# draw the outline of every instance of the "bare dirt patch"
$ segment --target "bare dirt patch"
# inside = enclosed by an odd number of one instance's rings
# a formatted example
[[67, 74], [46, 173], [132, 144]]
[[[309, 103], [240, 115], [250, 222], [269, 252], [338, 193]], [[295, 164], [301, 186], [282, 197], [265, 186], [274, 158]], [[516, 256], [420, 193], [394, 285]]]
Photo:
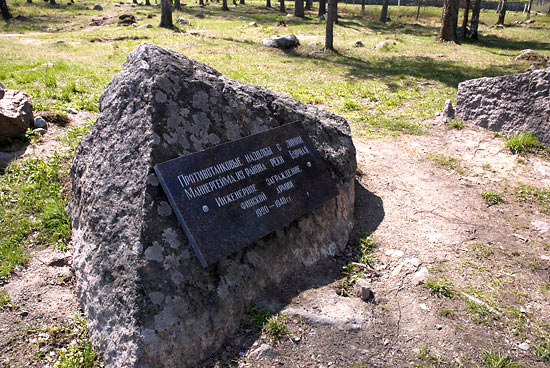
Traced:
[[[325, 275], [325, 282], [316, 285], [311, 279], [320, 276], [304, 276], [310, 287], [295, 291], [284, 306], [266, 300], [265, 307], [288, 316], [289, 335], [273, 345], [274, 352], [258, 356], [259, 347], [268, 342], [268, 336], [249, 326], [250, 343], [227, 348], [235, 364], [242, 367], [264, 367], [269, 366], [308, 367], [463, 366], [483, 366], [484, 352], [505, 354], [528, 367], [542, 367], [547, 365], [535, 357], [533, 346], [549, 336], [550, 304], [548, 290], [544, 287], [550, 279], [548, 226], [550, 219], [534, 202], [526, 206], [516, 200], [513, 189], [523, 182], [541, 188], [548, 187], [550, 162], [537, 156], [519, 159], [509, 153], [502, 139], [482, 129], [471, 127], [461, 130], [451, 130], [435, 123], [427, 135], [388, 137], [363, 141], [356, 139], [358, 166], [358, 192], [356, 210], [357, 233], [372, 232], [378, 246], [375, 252], [375, 267], [380, 277], [367, 277], [375, 296], [374, 302], [366, 303], [356, 297], [343, 297], [335, 294], [342, 277], [340, 267], [350, 260], [337, 260], [318, 271]], [[420, 280], [432, 281], [449, 287], [450, 297], [433, 294]], [[503, 194], [504, 203], [489, 205], [481, 195], [489, 189]], [[454, 158], [454, 165], [447, 165], [441, 158]], [[286, 286], [288, 292], [298, 280]], [[226, 358], [217, 363], [222, 367]]]

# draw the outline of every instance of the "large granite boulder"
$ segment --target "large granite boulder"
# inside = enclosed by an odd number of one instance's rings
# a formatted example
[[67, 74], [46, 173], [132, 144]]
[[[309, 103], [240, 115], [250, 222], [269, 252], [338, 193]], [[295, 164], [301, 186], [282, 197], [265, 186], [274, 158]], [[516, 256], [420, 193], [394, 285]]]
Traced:
[[5, 89], [3, 85], [0, 85], [0, 139], [5, 139], [20, 135], [33, 126], [33, 120], [32, 103], [29, 96], [21, 92], [14, 90]]
[[[102, 353], [108, 367], [194, 367], [223, 344], [245, 316], [246, 307], [270, 287], [326, 258], [344, 251], [353, 224], [355, 155], [349, 127], [344, 118], [263, 88], [234, 81], [205, 65], [179, 54], [145, 42], [129, 55], [121, 72], [110, 82], [100, 100], [100, 115], [78, 147], [71, 170], [73, 191], [70, 203], [78, 297], [85, 313], [92, 339]], [[155, 164], [295, 121], [301, 121], [337, 185], [339, 194], [314, 211], [210, 266], [202, 269], [175, 217], [153, 169]], [[223, 223], [210, 225], [213, 231], [223, 231]]]
[[513, 132], [529, 131], [535, 134], [539, 140], [547, 144], [550, 144], [550, 68], [523, 73], [491, 78], [483, 78], [465, 81], [459, 84], [456, 108], [458, 115], [466, 122], [478, 125], [494, 131]]

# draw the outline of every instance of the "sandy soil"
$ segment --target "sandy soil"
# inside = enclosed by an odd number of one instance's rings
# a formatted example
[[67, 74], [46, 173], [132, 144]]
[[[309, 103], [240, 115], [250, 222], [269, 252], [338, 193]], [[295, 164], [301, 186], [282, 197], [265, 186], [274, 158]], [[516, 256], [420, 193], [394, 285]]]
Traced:
[[[481, 366], [483, 351], [506, 353], [527, 367], [545, 367], [534, 355], [533, 346], [541, 337], [549, 335], [550, 295], [542, 286], [550, 281], [550, 218], [535, 202], [519, 202], [513, 192], [520, 182], [546, 189], [550, 184], [550, 160], [532, 154], [522, 163], [505, 149], [503, 140], [480, 128], [449, 129], [434, 121], [426, 135], [388, 137], [366, 140], [356, 138], [358, 169], [356, 187], [356, 228], [348, 255], [329, 260], [293, 277], [278, 288], [268, 290], [257, 306], [283, 314], [291, 334], [274, 343], [246, 320], [241, 330], [203, 366], [278, 367], [404, 367], [412, 366], [467, 367]], [[44, 249], [35, 252], [30, 262], [13, 274], [2, 288], [10, 295], [14, 307], [0, 310], [0, 367], [44, 367], [52, 362], [56, 346], [44, 340], [44, 329], [65, 324], [79, 309], [73, 290], [74, 282], [70, 253]], [[342, 278], [342, 266], [351, 261], [351, 253], [360, 236], [370, 232], [376, 241], [374, 271], [365, 273], [364, 280], [375, 296], [366, 302], [356, 296], [344, 297], [335, 293]], [[433, 295], [419, 280], [449, 280], [453, 298]], [[505, 203], [489, 206], [480, 194], [487, 191], [501, 192]], [[436, 165], [435, 154], [455, 158], [459, 165], [453, 169]], [[57, 140], [48, 139], [33, 154], [48, 154]]]

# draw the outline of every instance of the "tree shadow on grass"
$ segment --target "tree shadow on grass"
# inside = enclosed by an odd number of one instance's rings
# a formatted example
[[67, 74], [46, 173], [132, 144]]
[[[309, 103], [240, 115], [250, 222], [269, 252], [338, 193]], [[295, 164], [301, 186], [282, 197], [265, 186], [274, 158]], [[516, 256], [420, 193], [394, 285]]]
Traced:
[[529, 40], [515, 40], [504, 38], [499, 37], [495, 35], [483, 35], [478, 42], [478, 45], [482, 47], [500, 49], [504, 49], [517, 51], [527, 49], [537, 49], [550, 50], [550, 42], [544, 42]]
[[347, 77], [351, 79], [362, 80], [375, 78], [384, 81], [390, 88], [399, 77], [409, 76], [415, 78], [438, 81], [450, 87], [456, 88], [458, 84], [466, 80], [484, 77], [490, 77], [508, 74], [515, 72], [508, 67], [489, 65], [484, 68], [462, 64], [454, 61], [423, 56], [412, 57], [408, 56], [380, 56], [374, 59], [366, 60], [343, 54], [337, 51], [311, 54], [303, 54], [295, 50], [286, 50], [286, 54], [297, 59], [306, 58], [321, 60], [330, 65], [340, 67], [345, 70]]
[[434, 36], [439, 30], [440, 27], [415, 23], [390, 22], [385, 24], [381, 22], [377, 21], [371, 21], [364, 26], [373, 31], [395, 35], [396, 34], [404, 34], [418, 36], [423, 37], [427, 37]]

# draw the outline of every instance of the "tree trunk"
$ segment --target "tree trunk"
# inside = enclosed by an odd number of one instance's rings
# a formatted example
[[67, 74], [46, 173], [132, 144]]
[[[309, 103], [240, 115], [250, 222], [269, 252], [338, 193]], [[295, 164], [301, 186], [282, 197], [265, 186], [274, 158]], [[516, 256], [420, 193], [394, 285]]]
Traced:
[[474, 40], [478, 40], [478, 29], [480, 12], [481, 4], [481, 0], [474, 0], [474, 2], [472, 10], [472, 16], [470, 26], [470, 31], [468, 37], [469, 39]]
[[200, 6], [204, 6], [204, 0], [199, 0], [199, 4]]
[[534, 0], [530, 0], [527, 8], [527, 19], [530, 19], [530, 14], [533, 1]]
[[284, 0], [280, 0], [280, 12], [286, 13], [285, 3]]
[[361, 15], [365, 15], [366, 11], [365, 10], [366, 0], [361, 0]]
[[500, 10], [498, 19], [497, 24], [500, 25], [504, 25], [504, 23], [507, 7], [507, 0], [502, 0], [502, 6]]
[[297, 17], [304, 17], [304, 0], [295, 0], [294, 15]]
[[245, 5], [245, 0], [240, 0], [240, 4], [242, 5]]
[[32, 4], [32, 0], [26, 0], [27, 3]]
[[496, 14], [500, 13], [500, 12], [502, 5], [502, 0], [499, 0], [498, 4], [497, 5]]
[[[181, 0], [174, 0], [174, 8], [172, 9], [179, 11], [183, 10], [182, 9], [181, 4]], [[148, 1], [150, 0], [146, 0]]]
[[170, 28], [173, 28], [172, 13], [172, 0], [161, 0], [161, 16], [160, 27], [172, 29]]
[[305, 9], [308, 10], [312, 10], [312, 0], [306, 0], [305, 3]]
[[57, 5], [56, 0], [49, 0], [50, 5]]
[[326, 14], [326, 0], [319, 0], [319, 5], [318, 16], [320, 17]]
[[2, 15], [3, 19], [7, 21], [12, 18], [7, 5], [6, 0], [0, 0], [0, 11]]
[[222, 0], [222, 10], [225, 11], [229, 11], [228, 4], [227, 5], [227, 0]]
[[387, 17], [388, 11], [389, 0], [384, 0], [383, 3], [380, 19], [380, 21], [385, 23], [387, 21]]
[[461, 32], [460, 36], [464, 38], [466, 35], [466, 30], [468, 23], [469, 12], [470, 4], [470, 0], [465, 0], [465, 4], [464, 15]]
[[338, 0], [335, 0], [334, 3], [334, 14], [333, 18], [334, 20], [334, 24], [339, 24], [338, 13]]
[[420, 19], [419, 18], [419, 16], [421, 5], [421, 0], [418, 0], [418, 5], [417, 9], [416, 20]]
[[328, 9], [326, 23], [325, 47], [326, 50], [334, 50], [333, 43], [333, 36], [334, 24], [337, 13], [337, 0], [328, 0]]
[[151, 5], [150, 0], [146, 0], [145, 3], [146, 6], [150, 6]]
[[266, 6], [267, 8], [271, 8], [271, 0], [266, 0]]
[[439, 34], [439, 39], [443, 41], [449, 41], [458, 43], [457, 30], [458, 17], [459, 7], [459, 0], [444, 0], [444, 3], [442, 15], [442, 21], [441, 28]]

